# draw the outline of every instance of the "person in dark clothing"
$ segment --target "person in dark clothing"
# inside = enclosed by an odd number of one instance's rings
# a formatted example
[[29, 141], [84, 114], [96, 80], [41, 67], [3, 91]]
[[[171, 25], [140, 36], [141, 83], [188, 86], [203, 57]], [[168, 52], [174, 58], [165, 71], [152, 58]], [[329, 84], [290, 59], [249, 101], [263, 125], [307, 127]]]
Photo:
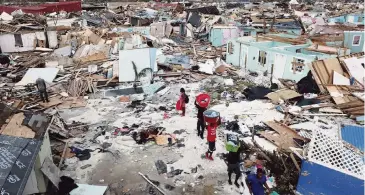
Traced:
[[44, 80], [45, 79], [39, 78], [36, 81], [36, 86], [40, 95], [41, 100], [45, 103], [45, 102], [49, 102], [48, 98], [48, 94], [46, 88], [46, 84]]
[[237, 152], [229, 152], [227, 156], [226, 161], [228, 168], [227, 168], [229, 180], [228, 181], [230, 185], [232, 185], [232, 181], [231, 179], [232, 173], [236, 173], [234, 174], [236, 175], [234, 184], [239, 188], [238, 179], [239, 179], [241, 175], [240, 164], [241, 159], [240, 157], [241, 151], [241, 147], [240, 147]]
[[202, 140], [203, 139], [204, 139], [203, 135], [205, 130], [205, 123], [203, 115], [203, 112], [207, 110], [208, 109], [200, 106], [199, 106], [197, 102], [195, 100], [195, 105], [198, 110], [197, 118], [198, 118], [197, 122], [197, 126], [198, 136], [200, 136]]

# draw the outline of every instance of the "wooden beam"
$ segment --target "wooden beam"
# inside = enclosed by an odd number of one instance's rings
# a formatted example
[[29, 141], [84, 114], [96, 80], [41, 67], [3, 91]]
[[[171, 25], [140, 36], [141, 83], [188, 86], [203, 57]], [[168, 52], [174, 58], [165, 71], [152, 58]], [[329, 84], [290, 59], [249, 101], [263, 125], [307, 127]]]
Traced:
[[300, 172], [300, 167], [293, 154], [294, 153], [290, 153], [290, 156], [292, 160], [299, 172]]

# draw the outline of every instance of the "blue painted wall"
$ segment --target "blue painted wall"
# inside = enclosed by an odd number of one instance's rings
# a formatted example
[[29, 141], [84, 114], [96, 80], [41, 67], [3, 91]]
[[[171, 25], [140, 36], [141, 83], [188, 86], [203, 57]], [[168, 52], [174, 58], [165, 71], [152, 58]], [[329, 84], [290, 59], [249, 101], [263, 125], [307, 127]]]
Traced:
[[[364, 31], [344, 31], [344, 47], [349, 48], [351, 51], [351, 53], [356, 53], [364, 51], [365, 33]], [[357, 36], [358, 34], [361, 38], [360, 37], [359, 45], [355, 45], [353, 44], [353, 40], [354, 36]]]
[[364, 195], [364, 180], [359, 179], [355, 177], [351, 176], [323, 166], [318, 164], [306, 161], [302, 161], [301, 173], [299, 179], [297, 186], [297, 191], [303, 195]]
[[342, 140], [346, 141], [360, 150], [364, 152], [365, 144], [364, 146], [365, 139], [364, 141], [365, 131], [364, 133], [365, 129], [364, 126], [347, 125], [343, 125], [341, 129], [341, 136]]

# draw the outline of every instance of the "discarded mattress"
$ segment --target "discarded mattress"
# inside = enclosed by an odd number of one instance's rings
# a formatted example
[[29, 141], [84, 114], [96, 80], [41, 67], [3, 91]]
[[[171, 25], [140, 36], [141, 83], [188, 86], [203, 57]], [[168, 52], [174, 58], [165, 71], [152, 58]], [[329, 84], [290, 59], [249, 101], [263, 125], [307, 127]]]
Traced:
[[243, 92], [243, 93], [246, 97], [248, 100], [263, 99], [267, 99], [266, 95], [271, 92], [272, 92], [271, 89], [265, 87], [259, 86], [258, 87], [246, 88]]

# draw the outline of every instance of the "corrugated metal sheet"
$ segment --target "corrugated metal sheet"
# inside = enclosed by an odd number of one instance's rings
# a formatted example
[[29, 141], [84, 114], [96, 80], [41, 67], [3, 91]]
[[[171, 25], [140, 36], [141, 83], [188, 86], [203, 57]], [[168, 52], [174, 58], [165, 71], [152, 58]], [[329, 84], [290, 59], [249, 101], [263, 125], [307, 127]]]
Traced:
[[312, 162], [306, 161], [302, 161], [301, 174], [300, 174], [297, 186], [297, 190], [300, 194], [305, 195], [364, 195], [364, 180], [354, 177], [345, 174], [321, 165]]
[[356, 126], [348, 125], [344, 125], [341, 130], [341, 136], [343, 140], [351, 144], [356, 147], [362, 151], [364, 151], [364, 134], [365, 136], [364, 132], [365, 128], [362, 126]]
[[49, 13], [61, 11], [72, 12], [82, 11], [81, 5], [81, 1], [72, 1], [70, 2], [66, 2], [48, 3], [42, 4], [34, 6], [0, 6], [0, 12], [5, 12], [9, 14], [14, 11], [17, 10], [21, 9], [22, 11], [26, 13], [39, 14]]

